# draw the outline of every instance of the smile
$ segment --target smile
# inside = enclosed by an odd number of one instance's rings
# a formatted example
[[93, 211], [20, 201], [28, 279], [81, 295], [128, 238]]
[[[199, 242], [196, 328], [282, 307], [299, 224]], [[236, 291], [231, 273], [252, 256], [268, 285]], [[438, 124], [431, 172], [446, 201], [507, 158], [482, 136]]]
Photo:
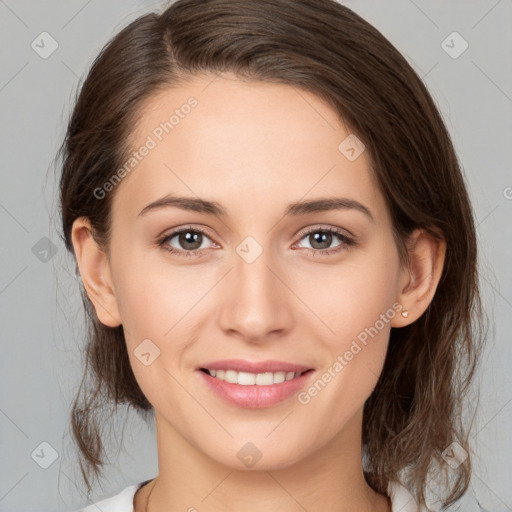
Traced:
[[206, 386], [211, 392], [222, 400], [234, 406], [249, 409], [259, 409], [271, 407], [285, 401], [300, 392], [314, 376], [316, 372], [311, 369], [300, 372], [286, 372], [282, 371], [255, 373], [242, 371], [200, 368], [197, 373]]
[[275, 372], [253, 373], [240, 371], [228, 370], [202, 369], [202, 371], [210, 373], [209, 375], [215, 378], [229, 383], [242, 385], [245, 386], [266, 386], [285, 382], [301, 376], [304, 372], [285, 372], [283, 371]]

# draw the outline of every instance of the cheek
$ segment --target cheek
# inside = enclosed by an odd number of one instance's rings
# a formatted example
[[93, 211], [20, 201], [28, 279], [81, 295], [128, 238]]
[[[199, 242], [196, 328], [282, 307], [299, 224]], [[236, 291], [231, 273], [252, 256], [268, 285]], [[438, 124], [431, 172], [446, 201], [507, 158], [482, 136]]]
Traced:
[[184, 286], [177, 273], [171, 274], [163, 268], [159, 269], [162, 263], [140, 250], [127, 250], [130, 246], [134, 247], [137, 242], [114, 245], [112, 249], [113, 275], [117, 301], [124, 327], [128, 333], [131, 343], [136, 343], [138, 338], [148, 338], [162, 339], [176, 321], [183, 304], [188, 288]]
[[[397, 313], [392, 307], [395, 302], [399, 265], [398, 255], [394, 246], [382, 242], [370, 250], [365, 250], [338, 267], [336, 271], [325, 271], [323, 276], [316, 276], [315, 282], [324, 293], [309, 294], [311, 306], [329, 329], [323, 329], [326, 333], [322, 338], [325, 356], [323, 372], [327, 372], [315, 388], [322, 389], [323, 398], [317, 402], [319, 407], [322, 400], [361, 406], [374, 389], [383, 366], [387, 349], [392, 320]], [[340, 416], [349, 412], [339, 411]]]
[[[189, 366], [190, 362], [185, 360], [187, 350], [195, 341], [194, 331], [198, 317], [204, 317], [202, 298], [206, 297], [214, 285], [216, 276], [211, 274], [211, 270], [200, 271], [200, 265], [186, 271], [184, 267], [172, 266], [162, 257], [149, 258], [135, 252], [131, 254], [117, 252], [123, 256], [116, 260], [114, 281], [116, 285], [116, 294], [123, 325], [127, 348], [135, 377], [144, 393], [153, 404], [163, 393], [162, 389], [174, 389], [175, 383], [163, 369], [173, 372]], [[158, 355], [148, 366], [144, 365], [139, 355], [147, 352]], [[178, 385], [175, 391], [179, 391]]]
[[[298, 294], [323, 323], [327, 337], [336, 340], [336, 344], [343, 346], [343, 341], [355, 337], [366, 328], [374, 325], [381, 315], [386, 313], [395, 301], [399, 268], [398, 255], [394, 246], [383, 242], [373, 243], [373, 247], [355, 252], [334, 267], [318, 267], [315, 271], [314, 279], [300, 280], [295, 284]], [[393, 314], [394, 310], [387, 314]]]
[[118, 261], [117, 272], [114, 281], [117, 281], [116, 291], [130, 363], [136, 380], [144, 394], [153, 405], [166, 404], [169, 396], [180, 396], [180, 387], [171, 376], [180, 363], [187, 340], [186, 336], [181, 336], [187, 319], [186, 315], [192, 303], [182, 297], [183, 282], [179, 282], [170, 276], [165, 277], [151, 269], [147, 259], [132, 256]]
[[398, 265], [398, 261], [391, 249], [385, 258], [372, 255], [345, 266], [340, 266], [339, 271], [325, 277], [324, 287], [325, 293], [317, 295], [316, 307], [320, 317], [329, 328], [322, 340], [323, 365], [316, 381], [299, 396], [299, 402], [305, 405], [309, 418], [321, 418], [325, 429], [324, 435], [328, 437], [335, 434], [363, 405], [374, 389], [382, 370], [387, 350], [391, 321], [397, 313], [393, 307]]

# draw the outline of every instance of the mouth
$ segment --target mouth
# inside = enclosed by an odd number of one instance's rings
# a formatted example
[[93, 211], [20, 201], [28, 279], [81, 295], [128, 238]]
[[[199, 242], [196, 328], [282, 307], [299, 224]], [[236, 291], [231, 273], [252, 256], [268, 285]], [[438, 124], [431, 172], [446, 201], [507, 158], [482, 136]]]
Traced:
[[224, 402], [236, 407], [248, 409], [260, 409], [272, 407], [290, 399], [308, 385], [316, 372], [312, 368], [280, 361], [252, 362], [241, 360], [224, 360], [208, 363], [197, 369], [197, 373], [201, 378], [207, 389]]
[[301, 372], [286, 371], [254, 373], [250, 372], [231, 370], [216, 369], [200, 368], [200, 370], [214, 378], [228, 383], [241, 385], [244, 386], [267, 386], [281, 383], [295, 379], [309, 372], [313, 372], [313, 369], [309, 369]]

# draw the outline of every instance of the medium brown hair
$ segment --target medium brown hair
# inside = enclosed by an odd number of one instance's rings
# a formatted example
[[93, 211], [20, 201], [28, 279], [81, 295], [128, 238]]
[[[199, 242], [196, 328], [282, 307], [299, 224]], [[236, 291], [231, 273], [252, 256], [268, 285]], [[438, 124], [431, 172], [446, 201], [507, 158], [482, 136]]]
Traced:
[[[364, 472], [372, 489], [387, 495], [387, 483], [400, 477], [417, 501], [425, 502], [430, 480], [438, 479], [436, 491], [446, 506], [460, 498], [469, 486], [471, 471], [470, 427], [462, 423], [463, 399], [469, 390], [485, 339], [477, 270], [477, 248], [474, 219], [462, 172], [447, 129], [425, 85], [397, 49], [377, 30], [350, 9], [332, 0], [178, 0], [161, 13], [142, 15], [117, 34], [97, 56], [79, 92], [59, 154], [62, 160], [60, 191], [63, 241], [72, 254], [71, 232], [73, 221], [82, 215], [90, 220], [96, 239], [108, 253], [113, 191], [99, 201], [92, 192], [103, 185], [133, 150], [128, 142], [144, 101], [162, 89], [173, 87], [199, 74], [232, 72], [241, 78], [285, 84], [310, 92], [327, 102], [356, 136], [364, 142], [372, 170], [391, 214], [395, 239], [402, 263], [407, 264], [406, 240], [414, 228], [422, 228], [447, 242], [444, 270], [432, 301], [422, 316], [404, 328], [392, 328], [384, 368], [373, 392], [364, 405], [363, 423]], [[138, 385], [129, 362], [122, 326], [113, 329], [100, 323], [82, 285], [81, 293], [89, 324], [83, 378], [70, 415], [73, 436], [80, 450], [82, 474], [90, 492], [89, 477], [101, 475], [104, 449], [101, 432], [105, 423], [104, 408], [127, 404], [146, 418], [153, 409]], [[443, 461], [442, 452], [455, 440], [470, 454], [455, 470]]]

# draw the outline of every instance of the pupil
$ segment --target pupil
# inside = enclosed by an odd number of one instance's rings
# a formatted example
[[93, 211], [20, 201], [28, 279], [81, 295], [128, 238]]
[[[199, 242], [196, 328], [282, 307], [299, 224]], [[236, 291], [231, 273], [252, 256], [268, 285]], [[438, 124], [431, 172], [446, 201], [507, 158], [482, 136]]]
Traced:
[[[310, 239], [310, 242], [313, 248], [324, 249], [329, 247], [332, 240], [332, 234], [330, 233], [317, 233], [319, 232], [312, 234], [312, 238], [313, 242], [312, 244]], [[316, 247], [315, 248], [314, 243], [318, 243], [324, 246], [320, 247]]]
[[[179, 238], [180, 243], [184, 248], [192, 250], [198, 249], [201, 245], [202, 239], [201, 241], [202, 233], [194, 232], [184, 232], [180, 234]], [[191, 245], [186, 244], [192, 244]]]

